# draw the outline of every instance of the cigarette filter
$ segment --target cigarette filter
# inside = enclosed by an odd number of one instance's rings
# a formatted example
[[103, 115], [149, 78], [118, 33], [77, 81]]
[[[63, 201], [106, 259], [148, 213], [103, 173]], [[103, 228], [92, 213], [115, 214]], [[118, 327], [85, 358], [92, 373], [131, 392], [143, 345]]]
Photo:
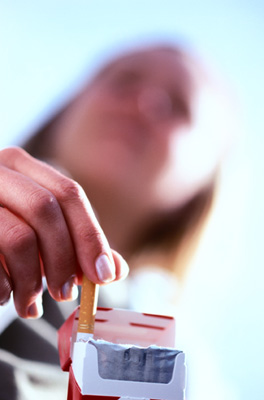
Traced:
[[83, 276], [82, 288], [81, 295], [80, 309], [78, 325], [77, 332], [77, 341], [82, 340], [87, 341], [91, 337], [93, 337], [94, 331], [94, 324], [96, 311], [97, 307], [98, 291], [98, 285], [92, 282], [85, 276]]

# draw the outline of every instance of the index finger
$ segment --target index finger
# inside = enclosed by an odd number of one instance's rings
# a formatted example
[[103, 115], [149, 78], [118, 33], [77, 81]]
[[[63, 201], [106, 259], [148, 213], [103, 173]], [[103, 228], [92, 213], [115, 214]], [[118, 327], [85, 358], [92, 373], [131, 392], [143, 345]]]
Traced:
[[4, 162], [6, 166], [29, 177], [40, 185], [44, 187], [54, 194], [59, 203], [69, 230], [75, 249], [78, 262], [83, 273], [91, 280], [96, 283], [109, 282], [115, 280], [116, 276], [116, 265], [108, 242], [96, 218], [90, 203], [84, 191], [78, 183], [62, 174], [47, 164], [32, 157], [23, 150], [18, 148], [10, 148], [1, 151], [1, 158]]

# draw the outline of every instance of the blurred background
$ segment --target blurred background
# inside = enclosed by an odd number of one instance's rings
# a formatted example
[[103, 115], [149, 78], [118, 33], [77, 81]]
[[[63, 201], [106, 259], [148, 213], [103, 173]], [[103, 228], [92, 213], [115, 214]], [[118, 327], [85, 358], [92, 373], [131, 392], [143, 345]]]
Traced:
[[[264, 164], [263, 149], [264, 142], [263, 135], [264, 45], [264, 3], [260, 0], [238, 0], [217, 2], [186, 0], [135, 0], [131, 1], [117, 0], [40, 0], [36, 2], [32, 0], [0, 0], [0, 148], [13, 144], [18, 144], [55, 108], [60, 106], [96, 66], [118, 49], [133, 43], [162, 39], [180, 42], [192, 47], [219, 70], [229, 82], [238, 101], [240, 133], [223, 170], [222, 185], [213, 215], [194, 261], [179, 310], [178, 329], [184, 324], [187, 334], [195, 352], [197, 347], [209, 349], [210, 357], [198, 360], [197, 366], [203, 374], [203, 365], [213, 363], [220, 380], [232, 395], [225, 398], [264, 400], [264, 343], [263, 236], [264, 216], [263, 209], [264, 199], [263, 176]], [[208, 391], [214, 385], [208, 375]]]

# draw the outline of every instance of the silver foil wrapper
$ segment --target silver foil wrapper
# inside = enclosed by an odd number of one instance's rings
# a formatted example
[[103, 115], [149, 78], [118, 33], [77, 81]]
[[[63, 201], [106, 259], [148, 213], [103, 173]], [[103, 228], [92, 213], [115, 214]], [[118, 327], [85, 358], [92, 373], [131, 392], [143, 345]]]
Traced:
[[147, 347], [139, 347], [132, 345], [124, 345], [116, 344], [102, 340], [97, 340], [91, 339], [88, 343], [96, 347], [98, 354], [99, 375], [104, 379], [134, 381], [143, 382], [162, 383], [166, 384], [171, 381], [176, 357], [181, 351], [170, 348], [159, 347], [154, 345]]

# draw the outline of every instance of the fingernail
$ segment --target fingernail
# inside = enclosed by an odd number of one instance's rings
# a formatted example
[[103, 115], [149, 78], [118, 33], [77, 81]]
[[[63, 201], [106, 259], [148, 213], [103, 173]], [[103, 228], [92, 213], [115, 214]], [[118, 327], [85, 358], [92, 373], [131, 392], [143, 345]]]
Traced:
[[114, 263], [110, 261], [110, 260], [106, 254], [102, 254], [97, 258], [95, 263], [97, 274], [98, 277], [101, 282], [109, 282], [114, 280], [115, 278], [115, 267]]
[[61, 289], [61, 299], [66, 301], [70, 301], [75, 300], [78, 296], [78, 288], [76, 284], [75, 283], [76, 276], [74, 275], [72, 276], [71, 276], [69, 280], [65, 283], [64, 284]]
[[27, 312], [27, 317], [30, 318], [38, 318], [42, 316], [43, 312], [42, 302], [42, 298], [43, 297], [39, 296], [34, 303], [29, 306]]

